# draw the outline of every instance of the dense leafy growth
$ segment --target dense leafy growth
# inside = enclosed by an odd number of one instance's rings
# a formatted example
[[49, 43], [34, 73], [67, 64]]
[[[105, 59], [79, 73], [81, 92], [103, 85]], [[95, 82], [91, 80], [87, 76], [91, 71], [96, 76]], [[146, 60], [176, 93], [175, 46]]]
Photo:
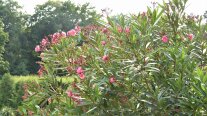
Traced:
[[7, 33], [4, 32], [3, 27], [4, 26], [1, 20], [0, 21], [0, 78], [3, 74], [4, 73], [7, 71], [8, 71], [8, 62], [6, 62], [3, 58], [3, 54], [5, 51], [4, 47], [7, 41], [8, 41], [8, 37]]
[[9, 37], [9, 41], [6, 46], [5, 48], [7, 52], [5, 52], [4, 57], [9, 63], [9, 70], [11, 73], [12, 74], [28, 74], [27, 68], [26, 67], [27, 63], [25, 62], [28, 62], [26, 58], [23, 54], [25, 50], [23, 46], [25, 45], [25, 41], [23, 37], [22, 36], [24, 35], [22, 35], [25, 30], [25, 25], [27, 16], [20, 12], [21, 7], [18, 4], [18, 3], [12, 0], [0, 0], [0, 18], [1, 18], [4, 25], [4, 31], [8, 33]]
[[[159, 4], [156, 8], [152, 9], [148, 8], [147, 12], [139, 13], [138, 15], [122, 16], [112, 19], [107, 16], [107, 22], [103, 21], [98, 21], [100, 25], [91, 25], [81, 28], [77, 26], [73, 29], [68, 31], [67, 33], [60, 31], [42, 39], [39, 45], [36, 46], [35, 51], [40, 53], [41, 62], [39, 62], [40, 68], [38, 72], [40, 76], [44, 76], [43, 84], [33, 84], [28, 86], [28, 90], [29, 94], [23, 103], [23, 106], [19, 107], [21, 114], [56, 115], [149, 115], [206, 115], [207, 109], [207, 55], [207, 42], [206, 35], [207, 25], [201, 23], [203, 17], [189, 16], [184, 13], [187, 0], [173, 0], [168, 3]], [[57, 81], [57, 75], [68, 75], [68, 79], [73, 74], [75, 79], [73, 83], [67, 84]]]
[[[37, 6], [34, 14], [30, 15], [23, 13], [21, 8], [15, 0], [0, 0], [0, 115], [31, 115], [91, 115], [153, 115], [207, 115], [207, 25], [204, 21], [202, 16], [187, 15], [185, 11], [187, 0], [169, 0], [169, 3], [154, 4], [154, 8], [147, 8], [146, 12], [128, 15], [107, 16], [105, 20], [101, 20], [100, 17], [89, 4], [76, 5], [69, 0], [63, 2], [50, 0], [42, 5]], [[10, 72], [13, 75], [25, 75], [38, 72], [39, 79], [35, 81], [30, 81], [20, 78], [16, 79], [6, 72]], [[205, 13], [203, 18], [207, 18], [207, 13]]]
[[1, 103], [0, 108], [3, 106], [12, 106], [12, 101], [11, 103], [12, 95], [12, 90], [13, 84], [11, 80], [11, 76], [9, 74], [5, 74], [2, 78], [0, 85], [0, 94], [1, 92], [0, 97], [0, 105]]

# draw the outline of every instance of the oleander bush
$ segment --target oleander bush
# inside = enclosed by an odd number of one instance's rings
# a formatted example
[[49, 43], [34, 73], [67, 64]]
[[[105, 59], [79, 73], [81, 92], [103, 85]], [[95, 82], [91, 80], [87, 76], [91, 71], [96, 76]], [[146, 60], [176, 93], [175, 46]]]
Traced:
[[[67, 32], [58, 32], [46, 37], [36, 46], [35, 51], [40, 53], [41, 62], [37, 62], [41, 67], [38, 73], [44, 80], [41, 84], [35, 83], [28, 85], [25, 91], [28, 95], [24, 100], [23, 104], [18, 110], [23, 114], [32, 115], [34, 114], [43, 115], [152, 115], [206, 115], [207, 109], [207, 39], [206, 35], [207, 25], [202, 23], [202, 17], [198, 16], [188, 15], [184, 12], [187, 0], [172, 0], [168, 3], [159, 4], [153, 9], [149, 9], [145, 12], [128, 16], [120, 16], [116, 18], [111, 18], [107, 15], [107, 21], [98, 21], [98, 25], [91, 25], [84, 27], [77, 26], [73, 29]], [[70, 83], [64, 83], [61, 81], [57, 81], [59, 75], [63, 75], [69, 78], [74, 78], [74, 81]]]

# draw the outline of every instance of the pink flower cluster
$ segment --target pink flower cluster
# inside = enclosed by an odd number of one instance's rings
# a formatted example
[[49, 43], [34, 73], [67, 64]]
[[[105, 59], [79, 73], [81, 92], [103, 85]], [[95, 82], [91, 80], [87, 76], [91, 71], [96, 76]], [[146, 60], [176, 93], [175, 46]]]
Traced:
[[[127, 35], [130, 34], [130, 27], [125, 27], [124, 31]], [[119, 33], [122, 33], [123, 31], [122, 27], [120, 26], [118, 26], [117, 29]]]
[[79, 75], [80, 79], [85, 79], [84, 70], [83, 71], [82, 67], [78, 67], [76, 71], [77, 74]]
[[102, 31], [103, 33], [107, 34], [108, 33], [108, 29], [107, 28], [103, 28]]
[[114, 76], [112, 76], [109, 78], [109, 82], [112, 84], [116, 82], [116, 80]]
[[168, 38], [165, 34], [162, 38], [162, 42], [165, 43], [167, 43], [169, 39]]
[[125, 33], [128, 34], [130, 33], [130, 27], [126, 27], [125, 29]]
[[71, 29], [71, 30], [67, 32], [67, 36], [76, 36], [78, 32], [82, 31], [81, 30], [80, 26], [75, 26], [75, 29]]
[[45, 38], [44, 37], [40, 43], [40, 45], [37, 45], [35, 48], [35, 52], [39, 52], [43, 51], [48, 47], [46, 46], [50, 45], [49, 39], [46, 37]]
[[61, 38], [65, 38], [66, 37], [66, 33], [64, 32], [57, 32], [50, 36], [51, 38], [51, 43], [54, 44], [58, 43], [61, 39]]
[[43, 38], [40, 44], [41, 46], [45, 47], [50, 43], [47, 37], [46, 37], [44, 38]]
[[[163, 43], [167, 43], [169, 40], [167, 36], [165, 34], [164, 37], [163, 35], [161, 39]], [[194, 35], [190, 33], [191, 34], [187, 34], [187, 38], [191, 41], [193, 40], [194, 36]]]
[[194, 36], [193, 34], [188, 34], [187, 36], [190, 41], [192, 41]]
[[101, 41], [102, 46], [104, 46], [108, 43], [106, 41]]
[[[69, 37], [78, 35], [76, 34], [79, 33], [81, 30], [80, 26], [76, 26], [75, 29], [72, 29], [67, 32], [67, 35], [66, 32], [60, 31], [62, 32], [57, 32], [51, 35], [48, 36], [51, 38], [51, 44], [57, 44], [61, 39], [67, 37], [67, 36]], [[35, 48], [35, 52], [39, 52], [43, 51], [48, 47], [46, 46], [50, 45], [49, 39], [47, 37], [43, 38], [39, 46], [38, 44]]]
[[41, 50], [41, 49], [40, 45], [36, 45], [35, 50], [35, 52], [40, 52]]
[[73, 29], [67, 32], [68, 37], [69, 36], [75, 36], [77, 32], [75, 32], [77, 31]]
[[105, 62], [109, 61], [109, 56], [108, 55], [104, 55], [102, 58], [103, 61]]

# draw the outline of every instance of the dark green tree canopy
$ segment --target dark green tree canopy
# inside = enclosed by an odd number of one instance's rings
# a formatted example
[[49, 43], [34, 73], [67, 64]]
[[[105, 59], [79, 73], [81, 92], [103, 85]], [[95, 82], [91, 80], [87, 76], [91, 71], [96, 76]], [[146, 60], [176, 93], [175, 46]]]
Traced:
[[21, 47], [25, 45], [24, 41], [25, 42], [21, 37], [22, 33], [25, 31], [25, 27], [27, 16], [21, 12], [21, 6], [19, 6], [17, 2], [13, 0], [0, 0], [0, 19], [1, 17], [3, 24], [4, 22], [4, 31], [8, 33], [9, 37], [9, 42], [6, 44], [5, 49], [8, 52], [5, 52], [4, 57], [9, 63], [10, 67], [9, 70], [11, 73], [12, 74], [19, 74], [24, 72], [26, 72], [21, 70], [26, 70], [23, 66], [20, 71], [19, 69], [17, 68], [21, 66], [21, 63], [24, 63], [24, 56], [22, 55], [24, 51], [25, 50]]
[[[91, 24], [89, 23], [95, 22], [95, 18], [97, 15], [97, 14], [93, 8], [94, 7], [90, 7], [89, 4], [85, 4], [78, 6], [77, 6], [70, 1], [61, 2], [53, 1], [49, 1], [42, 5], [38, 5], [36, 8], [35, 14], [33, 16], [32, 15], [30, 20], [31, 30], [32, 32], [36, 32], [37, 34], [35, 35], [40, 35], [49, 34], [53, 33], [59, 30], [67, 31], [72, 28], [73, 28], [76, 23], [79, 23], [80, 26]], [[40, 34], [40, 33], [44, 33], [45, 34]]]

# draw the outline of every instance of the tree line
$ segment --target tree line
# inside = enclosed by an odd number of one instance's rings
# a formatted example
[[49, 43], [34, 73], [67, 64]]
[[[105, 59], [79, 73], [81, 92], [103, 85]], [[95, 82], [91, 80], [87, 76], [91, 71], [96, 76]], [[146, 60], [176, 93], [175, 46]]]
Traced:
[[17, 1], [13, 0], [0, 0], [0, 76], [9, 71], [12, 75], [19, 75], [36, 74], [39, 67], [36, 63], [39, 59], [34, 51], [35, 45], [37, 45], [43, 37], [55, 32], [62, 31], [67, 31], [71, 29], [76, 25], [83, 26], [95, 23], [96, 18], [99, 16], [96, 12], [93, 7], [91, 7], [88, 3], [81, 5], [77, 5], [73, 3], [69, 0], [63, 2], [57, 1], [50, 1], [50, 0], [45, 3], [41, 5], [37, 5], [35, 9], [35, 13], [31, 15], [23, 12], [22, 8]]

